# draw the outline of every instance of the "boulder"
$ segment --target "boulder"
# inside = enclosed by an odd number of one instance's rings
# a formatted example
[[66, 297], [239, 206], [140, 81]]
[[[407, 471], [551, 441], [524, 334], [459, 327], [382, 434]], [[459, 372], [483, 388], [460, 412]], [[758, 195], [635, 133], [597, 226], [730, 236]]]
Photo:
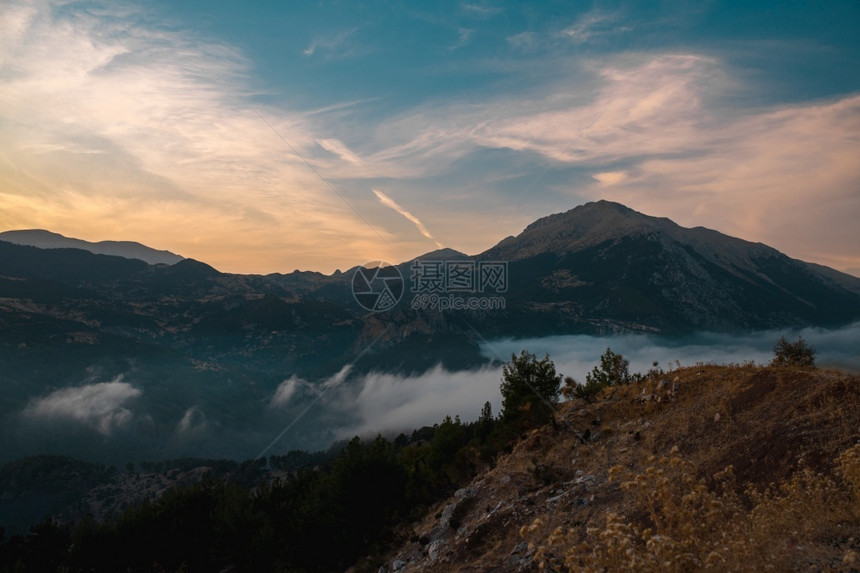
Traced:
[[433, 562], [438, 561], [440, 557], [440, 553], [446, 543], [444, 539], [438, 539], [430, 544], [428, 548], [428, 556], [432, 563]]

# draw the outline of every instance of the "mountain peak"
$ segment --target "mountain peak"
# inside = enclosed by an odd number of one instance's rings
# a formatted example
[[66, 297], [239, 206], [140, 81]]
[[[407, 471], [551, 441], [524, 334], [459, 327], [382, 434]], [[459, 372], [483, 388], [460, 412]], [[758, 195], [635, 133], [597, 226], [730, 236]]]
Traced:
[[539, 219], [525, 229], [543, 227], [561, 224], [574, 225], [591, 232], [606, 228], [616, 229], [626, 231], [633, 227], [661, 227], [667, 224], [676, 225], [669, 219], [649, 216], [634, 210], [622, 204], [605, 200], [601, 200], [594, 202], [589, 202], [562, 213], [555, 214]]
[[506, 238], [481, 256], [511, 260], [517, 260], [545, 252], [566, 252], [624, 236], [653, 232], [675, 233], [680, 227], [667, 218], [652, 217], [638, 212], [622, 204], [605, 200], [600, 200], [578, 206], [568, 211], [543, 217], [528, 225], [520, 235]]
[[[601, 320], [609, 317], [634, 329], [647, 324], [662, 329], [685, 322], [688, 329], [728, 330], [748, 327], [769, 328], [782, 325], [835, 324], [860, 314], [860, 281], [831, 269], [823, 271], [789, 257], [768, 246], [739, 239], [703, 227], [683, 228], [669, 219], [647, 216], [615, 202], [599, 201], [536, 220], [517, 236], [503, 240], [477, 258], [488, 260], [503, 260], [511, 263], [511, 293], [521, 286], [533, 301], [557, 303], [549, 307], [544, 320]], [[565, 305], [569, 316], [559, 319], [558, 305]]]
[[438, 260], [442, 261], [451, 260], [463, 260], [471, 258], [467, 255], [454, 249], [448, 248], [442, 248], [421, 255], [412, 259], [412, 261], [419, 260]]

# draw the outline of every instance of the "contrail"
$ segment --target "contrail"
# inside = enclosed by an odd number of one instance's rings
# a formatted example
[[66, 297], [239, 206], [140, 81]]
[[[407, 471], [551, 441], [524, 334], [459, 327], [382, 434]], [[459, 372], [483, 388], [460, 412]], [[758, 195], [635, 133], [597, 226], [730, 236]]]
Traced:
[[363, 164], [362, 159], [348, 148], [347, 146], [337, 139], [318, 139], [317, 142], [322, 148], [339, 157], [343, 160], [355, 165], [359, 166]]
[[400, 206], [392, 199], [379, 190], [373, 189], [374, 193], [382, 204], [394, 210], [414, 224], [423, 236], [433, 241], [439, 249], [444, 248], [442, 244], [434, 238], [421, 221], [415, 216]]

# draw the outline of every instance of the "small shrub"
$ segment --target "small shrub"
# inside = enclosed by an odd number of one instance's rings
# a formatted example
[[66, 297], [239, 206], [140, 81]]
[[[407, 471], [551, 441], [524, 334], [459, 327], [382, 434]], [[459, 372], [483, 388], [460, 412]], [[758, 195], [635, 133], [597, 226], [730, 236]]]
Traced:
[[789, 342], [783, 335], [775, 344], [773, 350], [775, 355], [771, 365], [779, 366], [814, 367], [815, 359], [815, 349], [805, 341], [802, 337], [798, 337], [797, 341], [793, 342]]
[[519, 356], [512, 354], [510, 363], [504, 365], [502, 383], [500, 388], [503, 399], [501, 417], [504, 422], [527, 427], [544, 425], [552, 420], [560, 391], [562, 376], [556, 373], [555, 367], [548, 355], [539, 361], [534, 354], [523, 350]]
[[593, 402], [596, 397], [606, 385], [599, 381], [593, 378], [589, 378], [585, 384], [581, 384], [571, 377], [565, 377], [565, 386], [562, 391], [566, 398], [578, 398], [583, 399], [588, 402]]
[[623, 358], [622, 354], [616, 354], [608, 347], [600, 359], [600, 367], [595, 366], [591, 373], [586, 375], [586, 387], [590, 384], [598, 384], [602, 387], [629, 384], [631, 380], [630, 375], [628, 371], [629, 361]]

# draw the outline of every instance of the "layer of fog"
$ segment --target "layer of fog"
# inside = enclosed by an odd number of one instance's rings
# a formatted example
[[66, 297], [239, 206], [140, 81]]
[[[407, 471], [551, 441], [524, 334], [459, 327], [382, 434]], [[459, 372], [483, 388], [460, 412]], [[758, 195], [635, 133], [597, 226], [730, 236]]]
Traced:
[[489, 358], [509, 361], [511, 353], [519, 353], [523, 348], [540, 355], [549, 353], [558, 370], [584, 383], [586, 375], [599, 361], [600, 355], [608, 348], [630, 360], [629, 372], [646, 372], [655, 361], [665, 370], [702, 363], [723, 364], [751, 362], [764, 365], [772, 361], [774, 344], [782, 335], [791, 342], [800, 336], [816, 349], [816, 365], [860, 372], [860, 322], [837, 330], [810, 328], [791, 331], [777, 330], [735, 335], [711, 333], [701, 333], [675, 341], [648, 335], [623, 335], [610, 337], [576, 336], [559, 336], [546, 338], [491, 341], [481, 346], [483, 354]]
[[[647, 372], [655, 361], [665, 371], [701, 363], [723, 364], [751, 362], [764, 365], [772, 361], [774, 344], [781, 335], [792, 341], [801, 336], [816, 349], [816, 361], [819, 366], [860, 372], [860, 322], [837, 330], [810, 328], [797, 331], [776, 330], [737, 335], [703, 333], [678, 341], [647, 335], [625, 335], [606, 337], [575, 335], [527, 339], [507, 339], [484, 342], [481, 347], [482, 354], [489, 360], [504, 362], [525, 349], [541, 357], [548, 353], [559, 373], [582, 382], [608, 347], [630, 361], [629, 372]], [[350, 394], [350, 403], [360, 418], [359, 423], [340, 429], [339, 436], [344, 437], [352, 434], [365, 435], [375, 432], [391, 433], [440, 422], [445, 415], [459, 415], [464, 421], [476, 419], [486, 401], [491, 401], [494, 413], [499, 413], [502, 367], [485, 367], [477, 371], [449, 372], [438, 366], [419, 377], [403, 377], [386, 374], [370, 374], [356, 381], [358, 392]]]
[[43, 397], [32, 400], [22, 414], [26, 417], [45, 421], [64, 420], [78, 422], [94, 429], [104, 435], [109, 435], [113, 429], [127, 424], [133, 417], [132, 411], [127, 407], [128, 403], [141, 395], [141, 391], [130, 384], [122, 381], [123, 376], [119, 375], [111, 381], [61, 389], [53, 392]]
[[90, 460], [119, 463], [185, 456], [243, 459], [284, 453], [292, 449], [325, 449], [335, 440], [381, 433], [388, 436], [441, 422], [447, 414], [470, 422], [478, 417], [484, 404], [489, 401], [495, 414], [500, 413], [502, 364], [525, 349], [541, 357], [548, 352], [559, 373], [583, 381], [608, 346], [630, 360], [630, 372], [646, 372], [655, 361], [665, 370], [702, 363], [769, 363], [774, 343], [782, 334], [791, 340], [800, 335], [816, 348], [818, 366], [860, 371], [860, 323], [836, 330], [769, 331], [737, 336], [703, 333], [677, 342], [647, 335], [630, 335], [607, 337], [575, 336], [489, 341], [480, 347], [489, 364], [476, 370], [451, 372], [437, 366], [416, 377], [384, 373], [354, 374], [348, 365], [328, 378], [310, 381], [289, 374], [280, 383], [251, 395], [239, 390], [225, 395], [214, 391], [180, 397], [171, 383], [152, 387], [132, 372], [125, 377], [110, 375], [100, 380], [86, 379], [68, 387], [29, 397], [16, 416], [10, 416], [1, 425], [6, 459], [39, 453], [63, 454]]
[[339, 372], [317, 384], [293, 375], [279, 384], [269, 403], [271, 408], [282, 408], [295, 401], [296, 398], [322, 398], [328, 390], [339, 385], [344, 382], [351, 369], [351, 365], [346, 365]]
[[339, 429], [338, 437], [343, 438], [355, 435], [364, 436], [377, 433], [390, 434], [402, 431], [408, 431], [441, 422], [445, 416], [458, 416], [464, 421], [477, 419], [485, 403], [490, 402], [494, 413], [498, 413], [501, 405], [500, 383], [502, 370], [500, 366], [486, 366], [477, 370], [450, 372], [438, 366], [418, 376], [409, 377], [380, 373], [371, 373], [360, 378], [351, 387], [345, 388], [334, 404], [347, 408], [357, 416], [357, 422]]

